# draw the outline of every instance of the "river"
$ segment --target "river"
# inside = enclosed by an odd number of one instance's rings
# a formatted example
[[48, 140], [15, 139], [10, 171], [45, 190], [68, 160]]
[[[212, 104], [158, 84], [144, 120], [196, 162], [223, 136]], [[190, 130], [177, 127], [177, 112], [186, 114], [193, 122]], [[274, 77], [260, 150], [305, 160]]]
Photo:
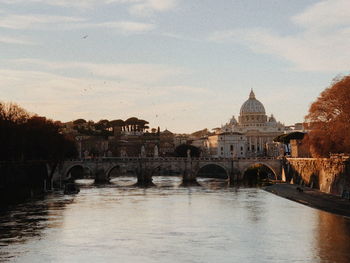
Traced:
[[236, 187], [227, 187], [223, 180], [199, 179], [202, 186], [185, 188], [178, 185], [182, 182], [179, 177], [155, 177], [154, 181], [157, 186], [145, 189], [131, 186], [132, 181], [128, 178], [115, 179], [111, 185], [97, 186], [82, 181], [81, 192], [76, 195], [51, 194], [40, 200], [32, 201], [16, 206], [0, 213], [0, 261], [11, 262], [151, 262], [313, 262], [350, 262], [350, 219], [313, 209], [266, 192], [258, 188]]

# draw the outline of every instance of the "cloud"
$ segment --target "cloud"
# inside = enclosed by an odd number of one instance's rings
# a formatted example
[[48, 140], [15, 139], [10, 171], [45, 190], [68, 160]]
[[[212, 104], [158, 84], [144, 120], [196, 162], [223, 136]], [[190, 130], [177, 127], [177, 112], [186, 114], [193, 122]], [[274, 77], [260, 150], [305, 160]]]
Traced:
[[18, 15], [12, 14], [0, 18], [0, 27], [9, 29], [18, 30], [30, 29], [35, 30], [74, 30], [84, 28], [113, 28], [118, 30], [124, 33], [140, 33], [150, 31], [154, 29], [155, 25], [147, 23], [143, 23], [131, 21], [111, 21], [96, 23], [92, 23], [83, 18], [79, 17], [56, 16], [44, 15]]
[[[203, 88], [177, 84], [171, 85], [162, 83], [163, 80], [185, 73], [176, 68], [164, 65], [132, 64], [98, 64], [74, 62], [48, 62], [37, 60], [6, 60], [7, 69], [0, 69], [0, 80], [1, 84], [0, 97], [5, 101], [12, 101], [18, 103], [29, 111], [55, 119], [66, 121], [82, 117], [88, 119], [98, 120], [104, 118], [112, 119], [119, 118], [127, 118], [134, 115], [148, 120], [156, 126], [160, 125], [163, 127], [171, 121], [174, 128], [186, 119], [191, 118], [196, 119], [205, 117], [199, 109], [211, 110], [206, 106], [214, 94]], [[92, 75], [76, 71], [81, 69], [91, 71]], [[71, 73], [66, 76], [65, 71], [66, 70]], [[76, 76], [71, 76], [73, 71]]]
[[131, 14], [142, 15], [142, 16], [151, 14], [155, 12], [162, 12], [170, 10], [177, 6], [178, 0], [0, 0], [0, 3], [7, 4], [20, 4], [24, 3], [26, 4], [30, 3], [35, 4], [42, 4], [61, 7], [71, 8], [82, 8], [87, 9], [92, 8], [98, 5], [107, 5], [120, 4], [128, 6], [129, 10]]
[[115, 28], [120, 30], [124, 32], [133, 32], [131, 33], [140, 32], [145, 32], [153, 30], [155, 27], [155, 25], [146, 23], [133, 22], [129, 21], [121, 21], [117, 22], [107, 22], [95, 24], [92, 24], [89, 26], [94, 27], [98, 27]]
[[16, 37], [0, 36], [0, 43], [6, 44], [10, 44], [27, 45], [36, 45], [36, 43], [30, 40], [23, 38]]
[[256, 28], [245, 30], [228, 30], [215, 32], [209, 36], [209, 41], [224, 42], [237, 42], [246, 45], [256, 53], [265, 53], [275, 55], [284, 59], [292, 63], [296, 70], [307, 71], [348, 71], [350, 67], [350, 54], [349, 50], [350, 42], [350, 16], [347, 14], [350, 9], [350, 1], [344, 0], [326, 0], [311, 6], [301, 13], [291, 17], [291, 21], [301, 29], [298, 33], [287, 35], [279, 35], [270, 30], [263, 28]]
[[346, 0], [325, 0], [327, 1], [322, 1], [311, 6], [305, 10], [303, 12], [292, 17], [292, 21], [297, 24], [310, 30], [323, 30], [327, 29], [332, 30], [333, 27], [340, 26], [344, 26], [348, 27], [350, 24], [350, 18], [349, 14], [350, 6], [350, 1]]
[[53, 26], [58, 26], [62, 24], [81, 22], [85, 20], [85, 19], [77, 17], [58, 16], [44, 15], [15, 15], [14, 14], [10, 15], [4, 16], [0, 18], [0, 27], [4, 28], [13, 29], [29, 29], [36, 28], [38, 29], [49, 28]]
[[173, 76], [177, 76], [185, 73], [184, 69], [176, 67], [158, 64], [145, 64], [135, 63], [129, 64], [125, 63], [115, 64], [91, 63], [83, 62], [74, 62], [70, 61], [66, 62], [51, 62], [35, 59], [18, 59], [14, 60], [9, 60], [8, 65], [12, 65], [17, 68], [21, 67], [24, 68], [31, 68], [36, 67], [42, 70], [46, 69], [47, 70], [57, 71], [57, 70], [69, 72], [73, 70], [80, 70], [82, 74], [91, 75], [99, 78], [110, 79], [121, 81], [126, 81], [134, 83], [153, 84], [169, 78]]
[[155, 12], [162, 12], [170, 10], [176, 7], [177, 5], [177, 1], [173, 0], [146, 0], [142, 1], [138, 1], [138, 3], [131, 5], [129, 9], [130, 13], [139, 16], [147, 16], [152, 14]]
[[106, 84], [103, 80], [68, 77], [40, 71], [8, 69], [9, 70], [0, 70], [0, 79], [2, 86], [0, 93], [2, 100], [9, 101], [14, 101], [30, 111], [56, 119], [60, 119], [69, 120], [79, 116], [83, 112], [89, 112], [89, 114], [84, 116], [91, 118], [98, 118], [107, 113], [107, 106], [113, 112], [120, 112], [126, 104], [127, 105], [134, 108], [134, 100], [140, 97], [139, 90], [133, 86], [127, 87], [123, 84], [116, 82], [110, 81]]
[[123, 1], [118, 1], [98, 0], [100, 1], [94, 0], [45, 0], [0, 0], [0, 3], [12, 5], [15, 4], [23, 4], [23, 3], [27, 4], [31, 3], [32, 4], [42, 4], [61, 7], [65, 7], [84, 8], [90, 8], [97, 4], [99, 2], [103, 3], [116, 2], [125, 2]]

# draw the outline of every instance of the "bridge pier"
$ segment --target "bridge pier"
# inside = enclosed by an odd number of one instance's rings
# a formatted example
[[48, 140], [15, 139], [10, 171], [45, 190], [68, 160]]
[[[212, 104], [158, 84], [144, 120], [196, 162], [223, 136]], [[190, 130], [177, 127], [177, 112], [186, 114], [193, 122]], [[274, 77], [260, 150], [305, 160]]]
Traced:
[[196, 179], [196, 173], [195, 173], [192, 165], [192, 161], [191, 158], [187, 158], [185, 162], [185, 168], [183, 172], [183, 178], [181, 186], [198, 186], [199, 184]]
[[231, 173], [229, 176], [229, 180], [228, 178], [229, 182], [229, 184], [230, 186], [235, 184], [237, 181], [237, 176], [235, 174]]
[[230, 187], [232, 185], [236, 185], [241, 179], [240, 172], [234, 169], [234, 170], [231, 171], [229, 175], [229, 183]]
[[98, 184], [108, 184], [109, 182], [109, 178], [107, 178], [107, 175], [105, 171], [103, 170], [105, 169], [97, 169], [95, 172], [95, 182], [93, 183]]
[[196, 179], [196, 177], [192, 171], [185, 170], [183, 173], [183, 178], [181, 186], [198, 186], [199, 184]]
[[139, 166], [136, 172], [137, 174], [137, 181], [136, 186], [146, 187], [155, 186], [153, 182], [152, 176], [154, 172], [154, 170], [148, 165], [147, 161], [140, 159], [139, 162]]

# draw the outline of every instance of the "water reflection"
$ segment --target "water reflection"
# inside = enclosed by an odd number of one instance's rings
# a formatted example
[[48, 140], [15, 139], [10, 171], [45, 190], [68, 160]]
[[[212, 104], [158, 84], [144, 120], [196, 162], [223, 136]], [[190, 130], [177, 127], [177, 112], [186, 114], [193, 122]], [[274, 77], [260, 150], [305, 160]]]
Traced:
[[136, 184], [137, 182], [137, 177], [135, 176], [117, 176], [119, 177], [115, 177], [111, 178], [110, 183], [119, 186], [131, 186]]
[[48, 196], [43, 200], [38, 200], [12, 206], [9, 210], [0, 212], [0, 261], [5, 260], [9, 260], [17, 256], [17, 253], [24, 253], [24, 251], [19, 251], [14, 254], [9, 252], [3, 251], [5, 247], [14, 246], [18, 246], [21, 244], [26, 244], [26, 242], [30, 242], [41, 239], [47, 229], [58, 228], [62, 226], [61, 218], [66, 205], [73, 203], [73, 198], [55, 194]]
[[325, 212], [320, 212], [318, 215], [318, 226], [316, 231], [316, 235], [317, 245], [319, 249], [318, 254], [321, 261], [328, 262], [350, 262], [350, 242], [349, 238], [350, 232], [350, 220], [340, 216], [335, 216], [329, 213]]
[[133, 179], [119, 178], [116, 183], [96, 186], [88, 181], [80, 181], [81, 192], [75, 196], [65, 196], [59, 193], [48, 196], [44, 199], [16, 206], [9, 211], [0, 214], [0, 261], [35, 262], [263, 262], [350, 262], [350, 223], [348, 219], [319, 211], [281, 198], [256, 188], [228, 187], [226, 180], [199, 179], [201, 186], [188, 188], [180, 187], [181, 177], [154, 177], [155, 187], [147, 188], [132, 187]]

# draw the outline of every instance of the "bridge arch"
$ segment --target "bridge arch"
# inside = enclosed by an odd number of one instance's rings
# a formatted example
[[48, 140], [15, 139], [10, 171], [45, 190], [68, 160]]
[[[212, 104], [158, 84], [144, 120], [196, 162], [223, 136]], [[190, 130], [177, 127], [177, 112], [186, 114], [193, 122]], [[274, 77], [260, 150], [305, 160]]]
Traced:
[[229, 173], [226, 167], [220, 164], [214, 163], [207, 163], [205, 164], [200, 166], [198, 170], [196, 172], [196, 177], [211, 177], [210, 174], [216, 174], [216, 176], [212, 176], [212, 178], [229, 179]]
[[242, 178], [240, 179], [244, 180], [246, 179], [245, 177], [250, 168], [255, 168], [264, 167], [269, 169], [272, 173], [268, 174], [270, 173], [267, 174], [268, 179], [276, 180], [280, 179], [280, 177], [275, 168], [270, 165], [270, 164], [264, 162], [260, 162], [259, 161], [251, 163], [248, 165], [244, 166], [244, 167], [241, 174]]
[[107, 169], [106, 174], [106, 178], [110, 179], [111, 178], [111, 174], [113, 170], [117, 170], [118, 171], [118, 175], [119, 177], [122, 173], [122, 166], [119, 164], [117, 164], [111, 167], [112, 168]]
[[84, 176], [85, 171], [88, 170], [91, 177], [92, 175], [93, 177], [93, 173], [92, 171], [89, 167], [82, 164], [74, 164], [72, 165], [67, 168], [65, 174], [64, 172], [64, 177], [65, 179], [69, 179], [72, 178], [76, 179], [78, 178], [74, 178], [72, 174], [71, 173], [74, 168], [81, 168], [81, 169], [83, 173]]

